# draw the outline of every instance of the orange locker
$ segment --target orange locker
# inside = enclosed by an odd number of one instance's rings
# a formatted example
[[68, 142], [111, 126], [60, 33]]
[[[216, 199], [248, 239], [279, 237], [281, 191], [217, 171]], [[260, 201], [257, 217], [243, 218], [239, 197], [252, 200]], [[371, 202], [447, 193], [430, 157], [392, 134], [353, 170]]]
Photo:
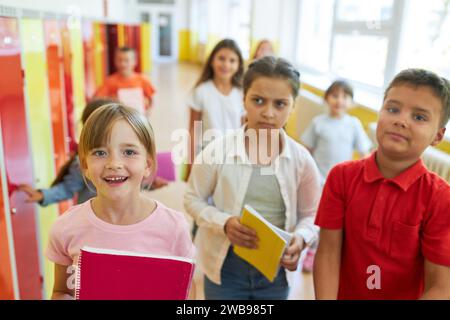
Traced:
[[95, 78], [95, 82], [96, 88], [100, 87], [103, 83], [104, 79], [108, 76], [108, 50], [106, 32], [106, 25], [102, 23], [96, 22], [94, 24], [94, 56]]
[[68, 137], [67, 141], [69, 146], [69, 150], [71, 153], [76, 151], [77, 148], [75, 131], [76, 125], [75, 121], [74, 106], [73, 92], [72, 71], [72, 56], [70, 34], [69, 28], [65, 22], [59, 22], [59, 24], [61, 35], [61, 40], [63, 51], [63, 68], [64, 90], [64, 94], [66, 110], [67, 135]]
[[13, 241], [19, 291], [19, 298], [24, 299], [42, 299], [43, 278], [40, 266], [35, 205], [24, 202], [27, 196], [22, 192], [16, 192], [16, 188], [19, 183], [33, 184], [33, 164], [31, 160], [31, 148], [29, 139], [24, 99], [24, 87], [23, 72], [21, 64], [21, 45], [18, 20], [13, 18], [0, 17], [0, 70], [2, 70], [2, 77], [0, 77], [0, 117], [3, 141], [5, 175], [8, 179], [7, 190], [10, 211], [4, 214], [11, 214], [12, 237]]
[[94, 94], [96, 89], [95, 70], [95, 61], [96, 63], [95, 54], [96, 45], [95, 47], [94, 24], [89, 21], [83, 21], [82, 26], [82, 36], [83, 44], [84, 60], [85, 82], [85, 98], [87, 101], [92, 98]]
[[[46, 51], [48, 78], [49, 96], [51, 111], [51, 118], [53, 138], [53, 147], [54, 151], [55, 167], [58, 172], [69, 158], [68, 138], [66, 112], [64, 94], [64, 74], [63, 55], [61, 38], [61, 34], [58, 21], [54, 20], [48, 20], [44, 22], [44, 27]], [[59, 213], [61, 214], [71, 206], [72, 201], [66, 201], [59, 204]]]

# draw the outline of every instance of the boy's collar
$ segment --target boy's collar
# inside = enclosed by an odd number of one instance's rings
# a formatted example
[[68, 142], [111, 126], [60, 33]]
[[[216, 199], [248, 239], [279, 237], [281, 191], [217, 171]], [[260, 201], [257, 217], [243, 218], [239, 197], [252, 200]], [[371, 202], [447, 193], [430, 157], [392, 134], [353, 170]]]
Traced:
[[414, 164], [410, 167], [395, 177], [390, 179], [385, 178], [381, 173], [376, 162], [376, 150], [365, 161], [364, 168], [364, 178], [365, 182], [370, 183], [379, 180], [385, 180], [390, 181], [394, 183], [398, 186], [404, 191], [407, 191], [411, 185], [415, 182], [424, 174], [428, 172], [421, 158]]

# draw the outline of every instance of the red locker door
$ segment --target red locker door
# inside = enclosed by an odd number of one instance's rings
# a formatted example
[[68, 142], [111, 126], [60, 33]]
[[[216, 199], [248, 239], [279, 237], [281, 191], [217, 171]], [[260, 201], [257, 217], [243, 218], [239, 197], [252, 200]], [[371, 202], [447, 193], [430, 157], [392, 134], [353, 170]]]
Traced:
[[137, 64], [135, 70], [137, 72], [141, 72], [141, 56], [140, 35], [140, 26], [138, 25], [126, 25], [125, 28], [125, 40], [126, 46], [133, 47], [136, 51]]
[[137, 72], [141, 72], [141, 60], [140, 41], [139, 26], [133, 25], [125, 25], [124, 27], [125, 39], [125, 44], [127, 47], [134, 48], [136, 51], [136, 56], [137, 62], [135, 70]]
[[39, 264], [36, 219], [34, 205], [25, 203], [26, 195], [21, 192], [14, 192], [15, 186], [20, 183], [33, 184], [33, 174], [24, 103], [24, 87], [21, 63], [21, 54], [19, 28], [17, 19], [0, 17], [0, 70], [2, 70], [2, 77], [0, 77], [0, 118], [2, 130], [6, 174], [10, 181], [8, 188], [9, 202], [12, 214], [11, 218], [20, 296], [21, 299], [42, 299], [42, 278]]
[[[64, 100], [64, 70], [62, 54], [62, 48], [61, 35], [58, 21], [54, 20], [44, 21], [44, 28], [46, 51], [47, 65], [49, 88], [49, 96], [51, 111], [51, 120], [52, 126], [55, 166], [57, 173], [69, 158], [69, 150], [67, 142], [67, 127], [66, 110]], [[61, 214], [66, 211], [71, 205], [71, 201], [66, 201], [59, 203], [59, 213]]]
[[65, 21], [61, 21], [59, 25], [61, 33], [61, 39], [63, 51], [63, 72], [65, 100], [66, 110], [67, 132], [67, 139], [69, 147], [69, 152], [75, 152], [77, 148], [76, 138], [75, 132], [76, 128], [74, 106], [73, 90], [72, 75], [72, 54], [71, 47], [70, 32]]
[[15, 261], [14, 246], [12, 234], [11, 220], [10, 207], [9, 209], [7, 186], [7, 180], [5, 172], [3, 152], [3, 146], [1, 130], [1, 122], [0, 125], [0, 300], [9, 300], [18, 299], [18, 294], [17, 277]]
[[108, 67], [109, 73], [107, 74], [111, 74], [115, 72], [114, 60], [115, 50], [117, 49], [118, 45], [118, 25], [116, 24], [107, 24], [106, 27], [106, 33], [108, 48]]

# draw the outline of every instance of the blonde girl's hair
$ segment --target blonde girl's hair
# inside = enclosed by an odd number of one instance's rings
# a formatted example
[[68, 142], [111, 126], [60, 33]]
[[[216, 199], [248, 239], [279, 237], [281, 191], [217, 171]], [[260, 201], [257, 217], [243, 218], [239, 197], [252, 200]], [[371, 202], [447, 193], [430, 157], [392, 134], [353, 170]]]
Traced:
[[273, 55], [274, 51], [274, 49], [272, 43], [267, 39], [263, 39], [258, 43], [256, 48], [255, 49], [254, 53], [252, 57], [252, 60], [256, 60], [257, 58], [257, 54], [260, 49], [263, 46], [261, 45], [268, 44], [270, 47]]
[[152, 161], [152, 176], [156, 171], [156, 155], [155, 142], [153, 130], [147, 118], [136, 110], [128, 107], [120, 103], [109, 103], [95, 110], [88, 118], [83, 128], [81, 133], [78, 152], [80, 163], [85, 168], [88, 153], [92, 150], [106, 145], [110, 137], [113, 125], [119, 120], [124, 120], [130, 125], [140, 141], [146, 149], [148, 158]]

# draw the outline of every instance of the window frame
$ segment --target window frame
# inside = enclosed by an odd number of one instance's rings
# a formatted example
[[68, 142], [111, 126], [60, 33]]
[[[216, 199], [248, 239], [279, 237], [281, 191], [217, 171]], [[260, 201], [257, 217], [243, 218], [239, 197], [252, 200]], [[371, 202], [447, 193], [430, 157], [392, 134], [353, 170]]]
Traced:
[[[339, 20], [338, 15], [338, 9], [342, 0], [334, 0], [333, 9], [333, 19], [331, 31], [329, 49], [330, 53], [328, 63], [328, 71], [324, 73], [306, 64], [299, 60], [299, 24], [296, 29], [296, 36], [297, 40], [296, 47], [296, 59], [299, 66], [305, 71], [315, 75], [321, 75], [329, 79], [333, 79], [337, 77], [351, 81], [356, 87], [374, 94], [381, 94], [383, 90], [390, 82], [396, 73], [400, 42], [403, 28], [403, 20], [405, 13], [405, 0], [394, 0], [390, 19], [380, 21], [380, 28], [367, 28], [369, 22], [365, 21], [351, 21]], [[383, 77], [383, 83], [382, 87], [375, 86], [364, 82], [352, 79], [348, 79], [336, 73], [335, 65], [333, 67], [334, 45], [336, 36], [352, 34], [357, 33], [358, 35], [377, 36], [385, 37], [387, 40], [387, 54], [385, 62], [385, 71]], [[301, 19], [302, 7], [300, 2], [299, 9], [299, 15]], [[307, 0], [299, 0], [302, 2]]]

